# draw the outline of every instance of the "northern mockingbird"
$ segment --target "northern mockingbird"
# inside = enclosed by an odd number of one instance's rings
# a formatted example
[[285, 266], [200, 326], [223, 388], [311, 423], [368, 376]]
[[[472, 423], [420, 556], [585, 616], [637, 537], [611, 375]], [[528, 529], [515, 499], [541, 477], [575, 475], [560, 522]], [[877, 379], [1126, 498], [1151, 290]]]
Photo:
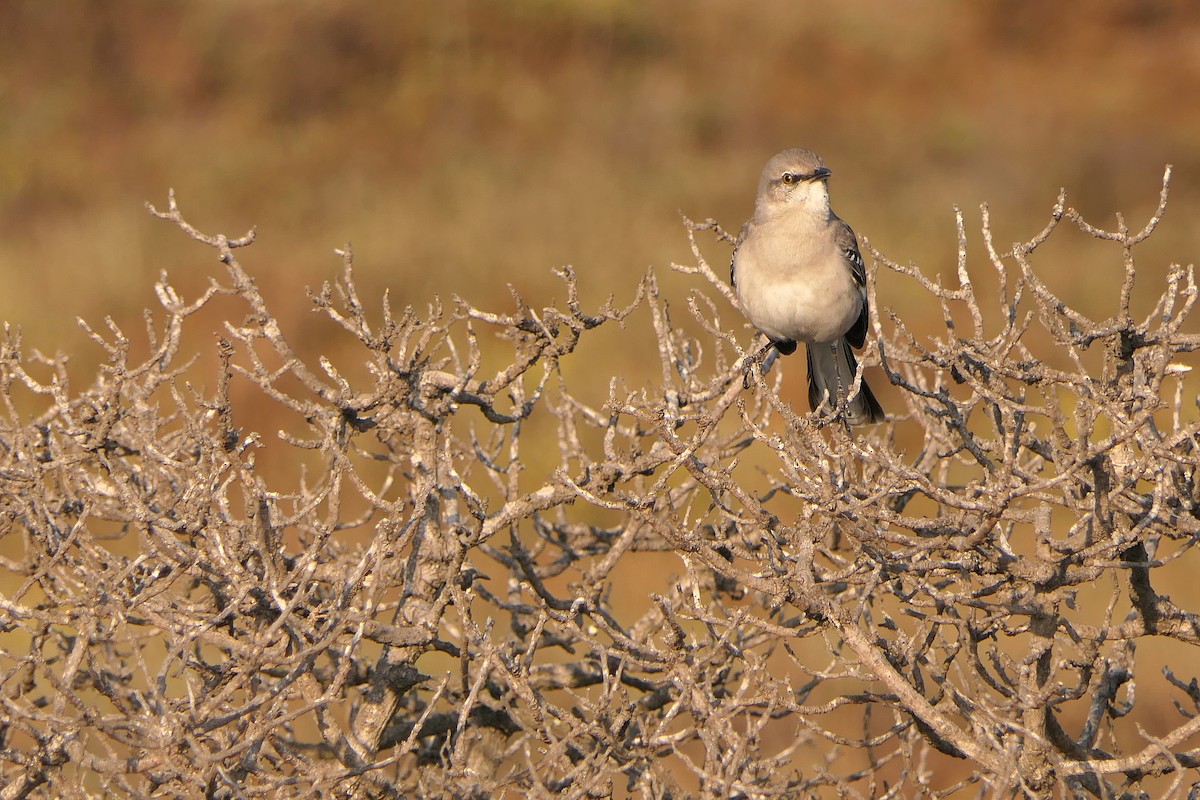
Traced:
[[864, 379], [855, 395], [847, 398], [858, 366], [850, 347], [863, 347], [868, 321], [864, 263], [853, 230], [831, 211], [827, 182], [831, 172], [816, 154], [806, 149], [788, 149], [769, 160], [759, 182], [754, 214], [740, 231], [731, 262], [731, 280], [746, 316], [780, 354], [791, 355], [802, 340], [807, 347], [810, 404], [815, 411], [824, 401], [832, 408], [845, 401], [846, 418], [852, 425], [883, 421], [885, 414]]

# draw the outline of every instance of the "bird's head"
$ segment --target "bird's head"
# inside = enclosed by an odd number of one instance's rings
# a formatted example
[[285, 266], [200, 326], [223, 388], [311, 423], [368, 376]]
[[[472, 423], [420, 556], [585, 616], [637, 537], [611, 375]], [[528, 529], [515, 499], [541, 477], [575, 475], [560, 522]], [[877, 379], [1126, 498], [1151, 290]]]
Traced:
[[818, 155], [807, 149], [788, 149], [774, 156], [765, 167], [759, 183], [757, 202], [760, 211], [782, 210], [786, 208], [803, 207], [816, 211], [829, 212], [829, 198], [827, 180], [832, 173], [824, 164]]

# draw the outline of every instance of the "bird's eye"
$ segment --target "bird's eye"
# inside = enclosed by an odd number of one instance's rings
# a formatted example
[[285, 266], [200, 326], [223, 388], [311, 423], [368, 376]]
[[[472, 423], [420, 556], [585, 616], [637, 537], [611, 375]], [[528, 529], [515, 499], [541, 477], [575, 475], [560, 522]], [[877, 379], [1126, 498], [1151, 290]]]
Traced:
[[794, 173], [790, 172], [785, 172], [782, 176], [782, 181], [786, 184], [790, 185], [797, 182], [798, 178]]

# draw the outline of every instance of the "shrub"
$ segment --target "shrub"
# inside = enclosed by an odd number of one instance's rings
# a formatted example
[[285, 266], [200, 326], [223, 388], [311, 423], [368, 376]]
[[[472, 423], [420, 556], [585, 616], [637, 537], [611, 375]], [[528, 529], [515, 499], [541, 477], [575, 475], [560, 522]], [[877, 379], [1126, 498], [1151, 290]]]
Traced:
[[[1192, 268], [1172, 266], [1151, 314], [1133, 316], [1134, 249], [1154, 231], [1166, 208], [1168, 169], [1158, 210], [1141, 232], [1097, 230], [1060, 200], [1042, 233], [1002, 254], [994, 247], [986, 207], [982, 227], [998, 289], [986, 302], [969, 268], [962, 214], [956, 289], [870, 251], [870, 293], [881, 268], [941, 309], [945, 329], [932, 338], [910, 330], [907, 313], [875, 314], [866, 362], [893, 382], [889, 424], [851, 431], [822, 415], [796, 412], [727, 326], [733, 295], [696, 246], [696, 233], [726, 234], [714, 223], [687, 224], [695, 258], [688, 330], [675, 326], [653, 272], [640, 279], [628, 305], [584, 310], [573, 271], [563, 269], [564, 307], [488, 312], [461, 300], [421, 313], [369, 307], [357, 293], [348, 249], [340, 281], [310, 295], [315, 307], [355, 341], [370, 376], [355, 378], [297, 352], [236, 254], [253, 241], [199, 233], [172, 204], [158, 215], [218, 252], [227, 275], [194, 300], [181, 297], [164, 275], [156, 288], [164, 313], [146, 319], [150, 354], [142, 359], [117, 325], [91, 333], [108, 361], [88, 389], [72, 390], [64, 360], [25, 356], [17, 333], [8, 329], [0, 360], [0, 481], [3, 796], [676, 797], [1126, 796], [1179, 794], [1199, 760], [1200, 690], [1186, 657], [1200, 640], [1200, 617], [1163, 594], [1163, 578], [1190, 559], [1200, 526], [1194, 397], [1183, 360], [1200, 342], [1184, 325], [1197, 297]], [[1034, 254], [1065, 220], [1122, 251], [1117, 313], [1096, 321], [1067, 306], [1033, 271]], [[638, 387], [615, 377], [605, 393], [568, 385], [581, 342], [616, 325], [626, 352], [658, 356], [662, 378]], [[217, 340], [213, 386], [201, 389], [182, 336], [218, 298], [234, 298], [248, 313]], [[283, 431], [246, 429], [239, 388], [253, 387]], [[1151, 638], [1177, 646], [1160, 678], [1134, 655]]]

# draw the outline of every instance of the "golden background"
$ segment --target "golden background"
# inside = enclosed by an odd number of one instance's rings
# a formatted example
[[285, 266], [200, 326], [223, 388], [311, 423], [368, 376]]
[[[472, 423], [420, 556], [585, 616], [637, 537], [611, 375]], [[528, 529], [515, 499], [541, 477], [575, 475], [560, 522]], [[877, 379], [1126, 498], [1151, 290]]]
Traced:
[[[550, 268], [573, 263], [590, 298], [627, 297], [644, 269], [692, 260], [678, 215], [713, 217], [734, 232], [750, 212], [758, 174], [769, 155], [787, 146], [811, 146], [832, 166], [834, 209], [889, 258], [952, 276], [957, 204], [974, 234], [980, 202], [990, 201], [999, 245], [1032, 236], [1045, 223], [1060, 186], [1093, 223], [1111, 225], [1116, 211], [1139, 227], [1154, 207], [1164, 164], [1177, 167], [1167, 222], [1143, 250], [1143, 270], [1195, 259], [1200, 231], [1200, 8], [1186, 2], [945, 3], [938, 0], [756, 3], [511, 0], [507, 2], [99, 2], [64, 4], [19, 0], [0, 5], [0, 55], [0, 318], [22, 326], [29, 346], [88, 356], [74, 317], [137, 325], [160, 268], [185, 288], [203, 286], [218, 264], [142, 208], [175, 187], [185, 213], [203, 230], [237, 235], [256, 224], [260, 239], [245, 259], [281, 315], [299, 335], [308, 313], [302, 290], [337, 273], [333, 248], [352, 241], [365, 296], [389, 288], [398, 306], [458, 293], [482, 307], [509, 307], [509, 282], [536, 304], [561, 295]], [[1085, 310], [1107, 311], [1116, 298], [1086, 256], [1093, 244], [1079, 234], [1046, 279]], [[903, 297], [888, 296], [890, 275], [882, 276], [880, 301], [903, 312]], [[728, 248], [706, 240], [713, 265], [724, 265]]]

